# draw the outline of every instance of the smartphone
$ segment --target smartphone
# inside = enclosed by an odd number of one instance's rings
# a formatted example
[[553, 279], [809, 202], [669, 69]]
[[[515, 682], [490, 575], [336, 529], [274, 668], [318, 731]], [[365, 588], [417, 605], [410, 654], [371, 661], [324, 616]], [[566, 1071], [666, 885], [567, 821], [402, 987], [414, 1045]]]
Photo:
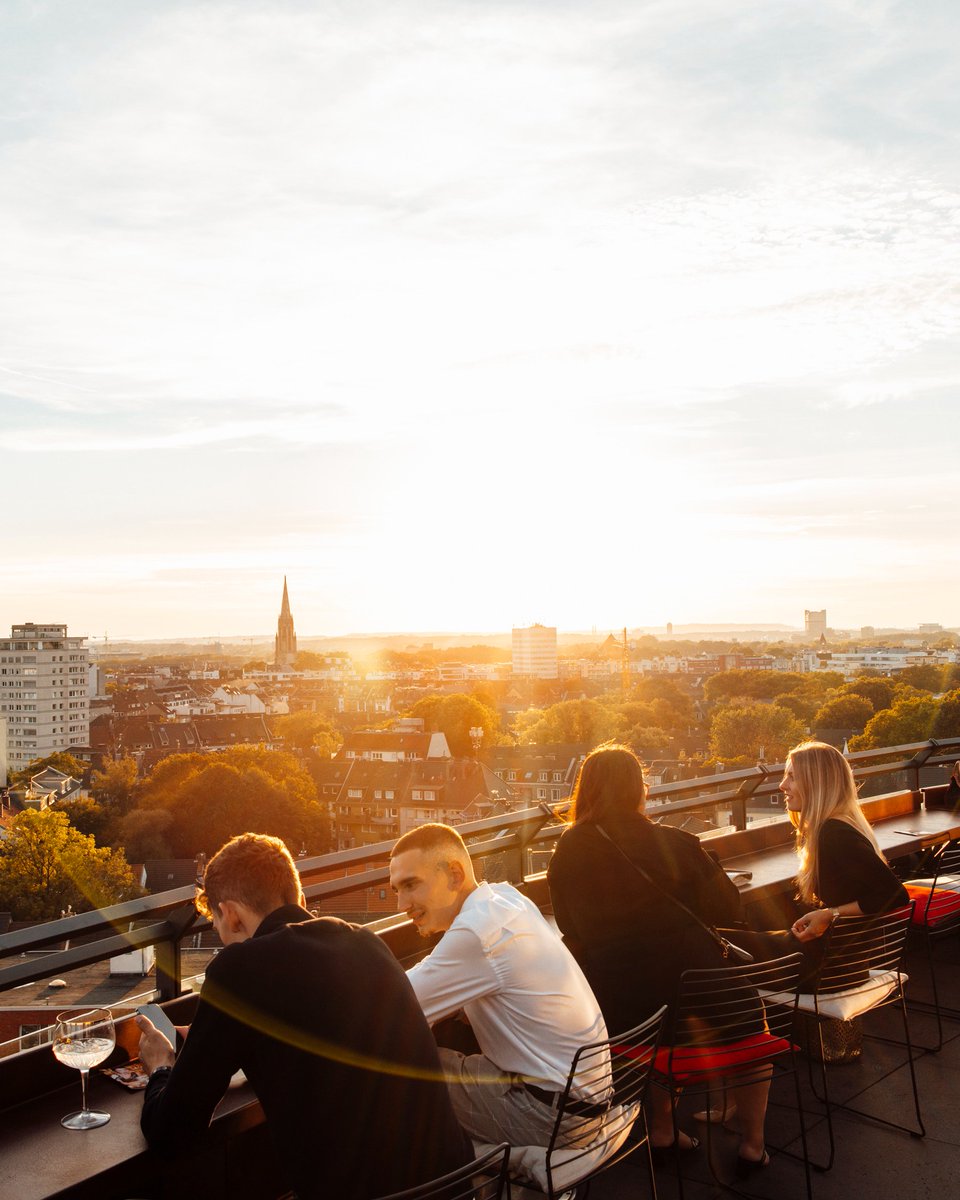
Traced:
[[162, 1009], [155, 1002], [137, 1006], [137, 1013], [146, 1016], [160, 1032], [164, 1034], [175, 1048], [177, 1044], [177, 1034], [172, 1021]]

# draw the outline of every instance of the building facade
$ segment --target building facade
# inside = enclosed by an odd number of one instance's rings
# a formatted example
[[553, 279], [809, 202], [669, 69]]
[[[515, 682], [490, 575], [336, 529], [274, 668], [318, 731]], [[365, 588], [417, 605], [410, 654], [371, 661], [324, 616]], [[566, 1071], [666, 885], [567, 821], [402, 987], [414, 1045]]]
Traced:
[[89, 738], [89, 710], [88, 687], [89, 653], [85, 637], [68, 637], [66, 625], [26, 623], [12, 626], [10, 639], [0, 641], [0, 713], [7, 721], [8, 771], [18, 772], [34, 760], [58, 752], [70, 752], [72, 747], [86, 745]]
[[546, 679], [558, 679], [557, 631], [555, 627], [547, 627], [536, 624], [530, 627], [520, 628], [514, 627], [512, 631], [512, 675]]
[[806, 636], [814, 638], [818, 638], [825, 636], [827, 628], [827, 617], [826, 610], [805, 610], [804, 615], [804, 631]]

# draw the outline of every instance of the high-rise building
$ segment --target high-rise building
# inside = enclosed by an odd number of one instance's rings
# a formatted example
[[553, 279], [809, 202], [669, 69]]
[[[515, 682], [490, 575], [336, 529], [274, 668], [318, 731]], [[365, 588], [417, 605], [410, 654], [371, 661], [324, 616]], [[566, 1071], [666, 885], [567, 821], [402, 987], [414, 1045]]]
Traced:
[[7, 750], [9, 771], [20, 771], [33, 760], [58, 752], [69, 752], [71, 747], [85, 745], [89, 742], [88, 651], [85, 637], [67, 637], [67, 625], [26, 623], [12, 626], [10, 639], [0, 641], [0, 713], [7, 718]]
[[297, 654], [297, 642], [293, 619], [290, 609], [286, 576], [284, 582], [281, 608], [275, 641], [275, 665], [280, 666], [292, 666]]
[[805, 610], [804, 617], [804, 624], [805, 634], [810, 637], [817, 638], [825, 636], [827, 625], [827, 617], [826, 610]]
[[512, 671], [515, 676], [525, 676], [546, 679], [554, 679], [558, 678], [557, 632], [555, 627], [547, 627], [536, 624], [530, 627], [522, 628], [514, 627], [512, 631]]

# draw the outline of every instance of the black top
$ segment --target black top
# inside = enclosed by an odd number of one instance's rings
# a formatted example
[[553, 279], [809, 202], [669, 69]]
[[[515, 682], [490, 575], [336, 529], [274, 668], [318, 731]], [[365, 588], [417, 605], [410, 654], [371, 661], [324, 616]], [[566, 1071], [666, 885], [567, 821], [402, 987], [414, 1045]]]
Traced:
[[862, 832], [845, 821], [829, 819], [820, 827], [818, 842], [816, 893], [825, 907], [834, 907], [856, 901], [864, 914], [881, 914], [909, 903], [909, 897], [902, 885]]
[[665, 825], [654, 825], [639, 813], [604, 826], [611, 838], [655, 880], [656, 887], [644, 879], [589, 821], [572, 826], [561, 836], [547, 872], [554, 913], [563, 937], [580, 964], [597, 997], [610, 1032], [622, 1032], [645, 1019], [662, 1004], [673, 1002], [681, 972], [690, 968], [711, 968], [724, 964], [720, 950], [712, 937], [662, 893], [672, 893], [709, 925], [730, 926], [739, 919], [740, 903], [737, 889], [695, 836]]
[[152, 1076], [146, 1091], [141, 1125], [150, 1145], [169, 1152], [180, 1149], [204, 1130], [233, 1073], [242, 1068], [260, 1100], [283, 1168], [301, 1200], [329, 1197], [363, 1200], [422, 1183], [471, 1160], [473, 1150], [457, 1124], [440, 1070], [436, 1044], [405, 973], [383, 942], [369, 931], [333, 918], [312, 919], [302, 908], [286, 905], [267, 916], [251, 939], [227, 947], [209, 964], [194, 1022], [173, 1070]]

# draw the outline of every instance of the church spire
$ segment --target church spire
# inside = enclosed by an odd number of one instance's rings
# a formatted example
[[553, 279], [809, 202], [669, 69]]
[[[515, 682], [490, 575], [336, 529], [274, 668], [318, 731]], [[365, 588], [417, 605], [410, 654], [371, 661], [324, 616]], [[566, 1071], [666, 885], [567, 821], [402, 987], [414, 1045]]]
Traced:
[[297, 642], [293, 618], [290, 609], [286, 575], [284, 581], [282, 601], [275, 642], [275, 664], [279, 667], [292, 665], [296, 657], [297, 651]]

